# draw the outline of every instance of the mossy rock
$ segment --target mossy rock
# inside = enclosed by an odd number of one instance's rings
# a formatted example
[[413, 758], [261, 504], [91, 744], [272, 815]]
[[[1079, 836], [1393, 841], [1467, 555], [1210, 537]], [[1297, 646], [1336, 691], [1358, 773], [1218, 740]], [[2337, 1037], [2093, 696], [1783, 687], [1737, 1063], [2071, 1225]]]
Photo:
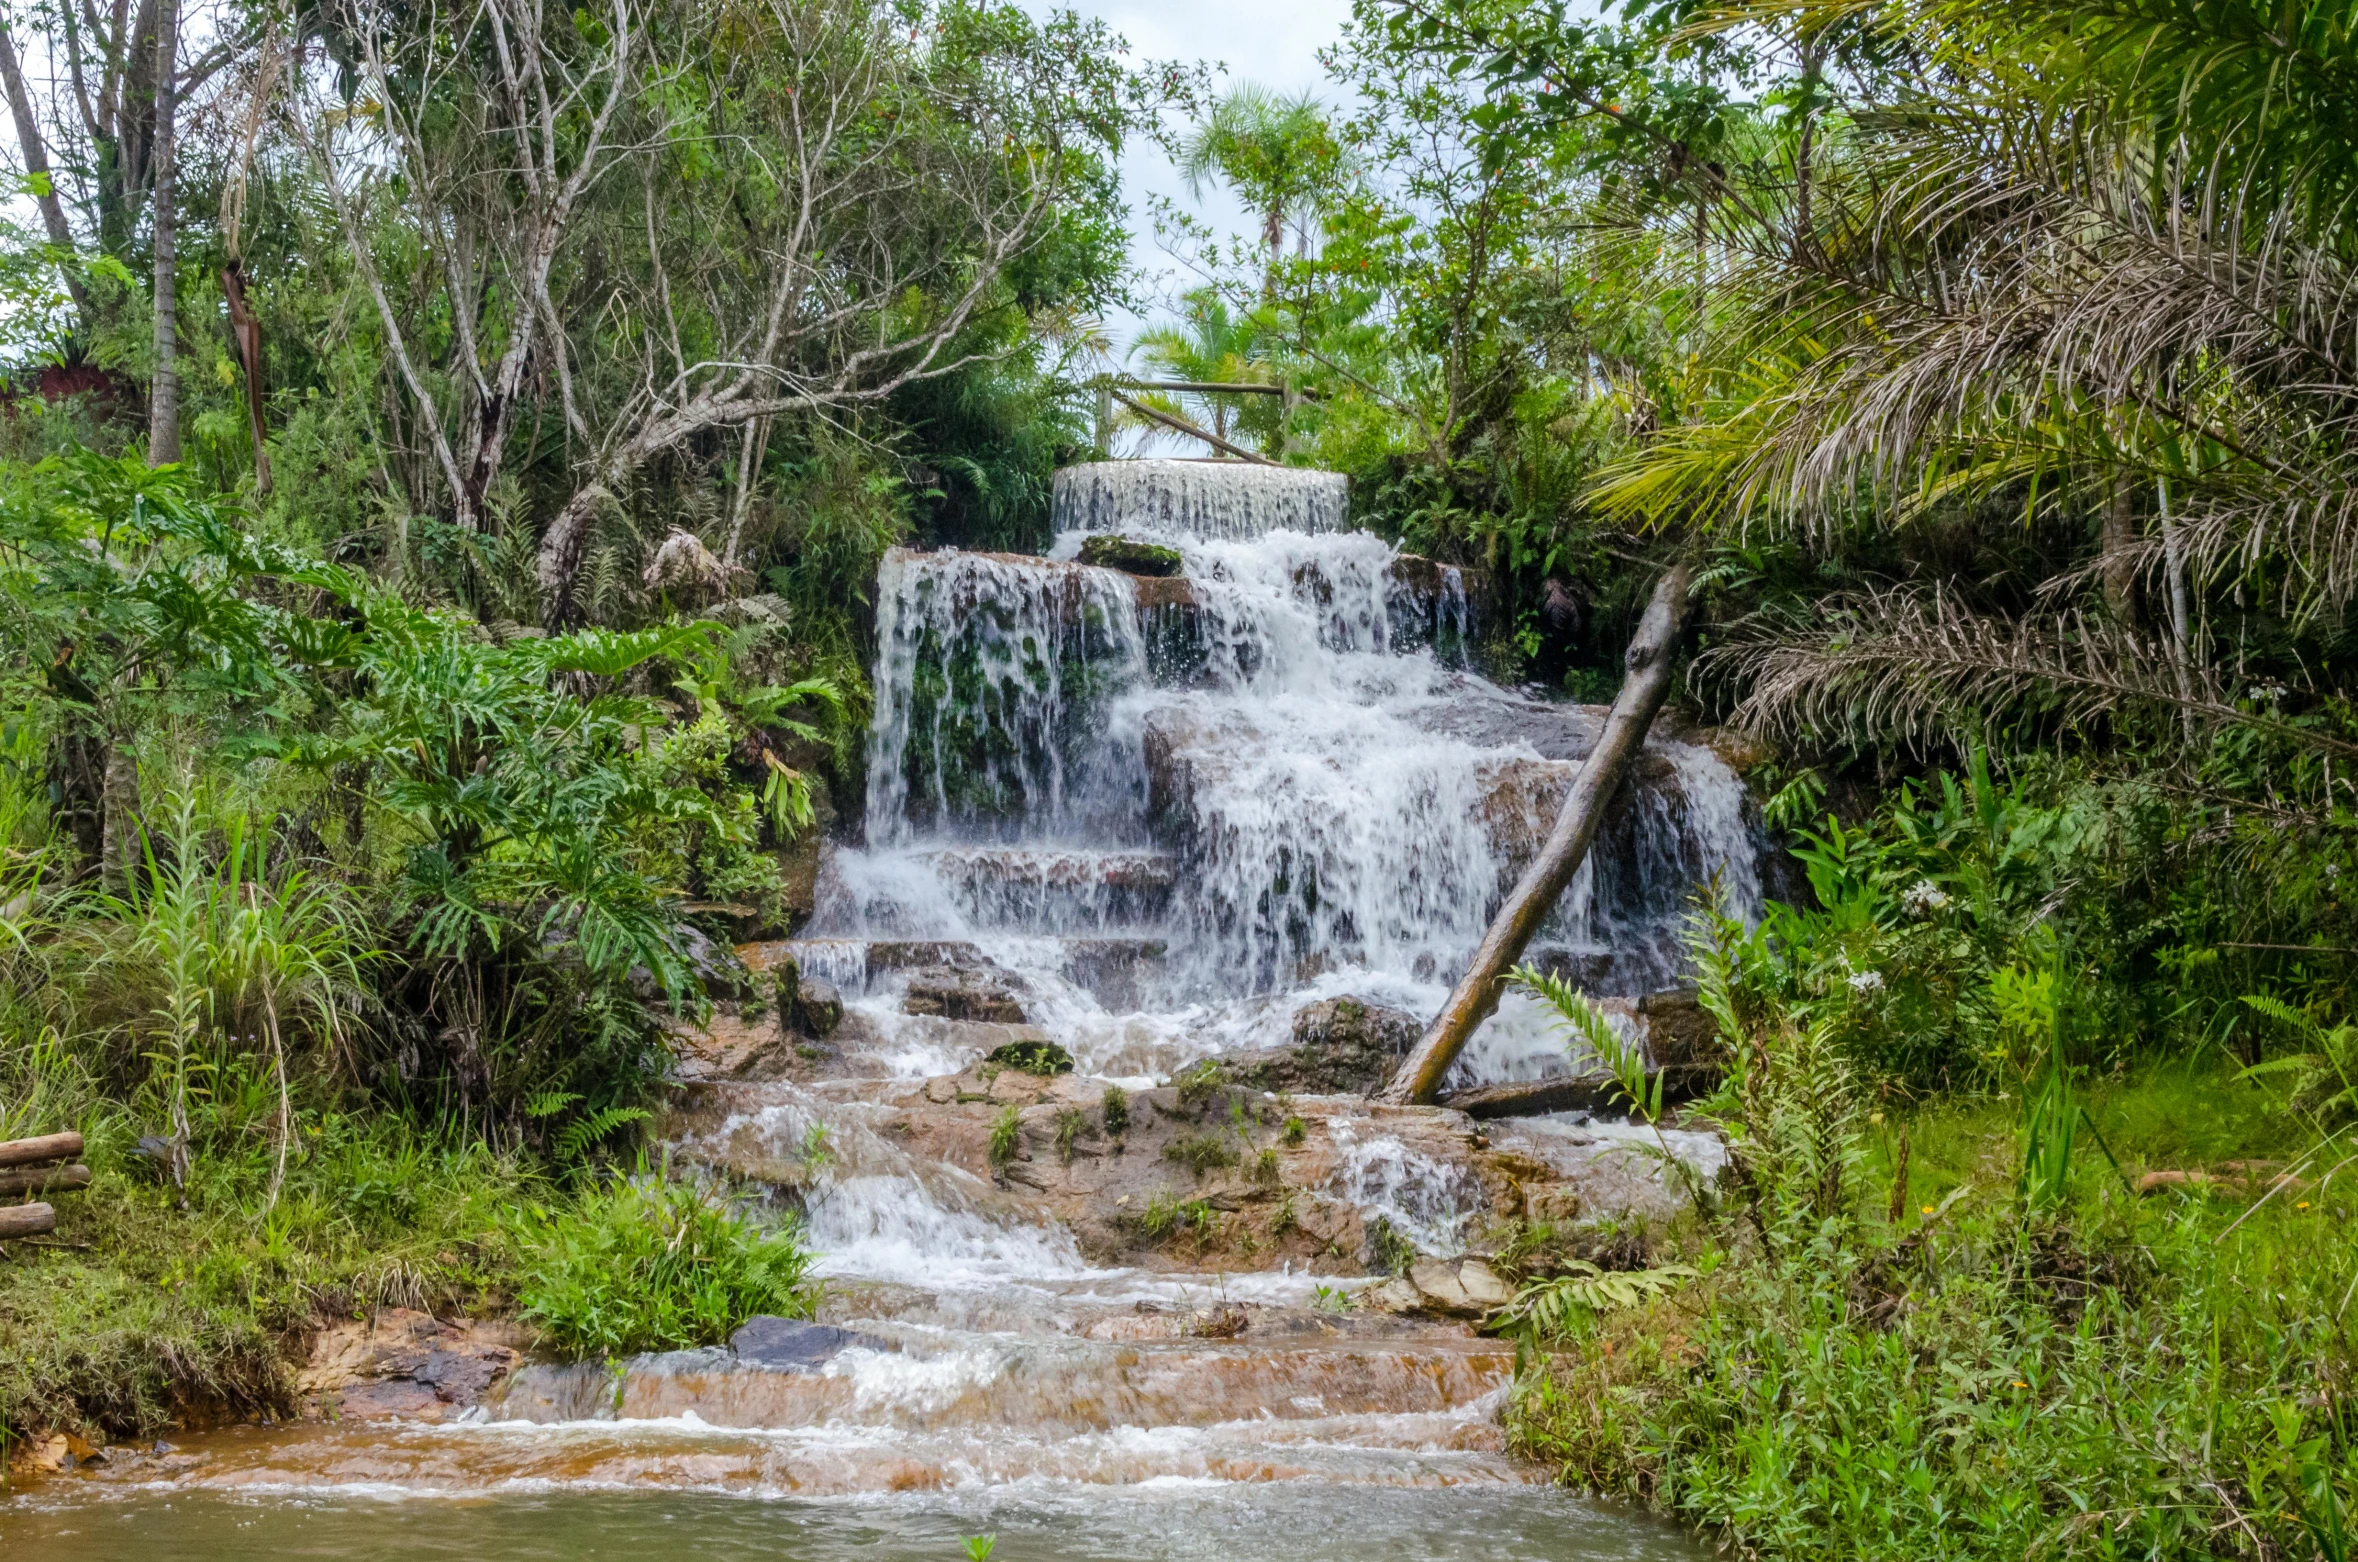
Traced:
[[1182, 556], [1177, 549], [1138, 541], [1116, 535], [1093, 535], [1084, 539], [1078, 554], [1079, 562], [1085, 565], [1116, 570], [1133, 575], [1154, 578], [1175, 577], [1182, 573]]
[[1072, 1072], [1075, 1065], [1069, 1053], [1057, 1043], [1042, 1039], [1025, 1039], [1007, 1043], [993, 1050], [984, 1061], [988, 1064], [1047, 1078]]

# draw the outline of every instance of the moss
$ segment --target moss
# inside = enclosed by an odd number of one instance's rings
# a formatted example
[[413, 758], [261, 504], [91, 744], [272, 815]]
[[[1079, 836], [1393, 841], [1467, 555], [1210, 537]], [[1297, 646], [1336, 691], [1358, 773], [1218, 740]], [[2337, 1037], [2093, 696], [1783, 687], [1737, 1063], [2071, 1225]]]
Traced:
[[1183, 572], [1183, 557], [1177, 549], [1108, 534], [1085, 537], [1077, 556], [1082, 564], [1152, 578], [1175, 577]]
[[985, 1059], [986, 1078], [1003, 1068], [1041, 1077], [1051, 1077], [1072, 1072], [1075, 1065], [1068, 1051], [1060, 1045], [1046, 1039], [1025, 1039], [1007, 1043], [993, 1050]]

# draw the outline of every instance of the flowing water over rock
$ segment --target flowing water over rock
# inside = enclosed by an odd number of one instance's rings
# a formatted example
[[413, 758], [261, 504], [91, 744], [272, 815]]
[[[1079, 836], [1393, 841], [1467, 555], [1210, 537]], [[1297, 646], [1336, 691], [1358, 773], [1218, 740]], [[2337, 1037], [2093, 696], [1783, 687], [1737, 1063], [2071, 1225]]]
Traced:
[[[1056, 478], [1057, 545], [1050, 558], [896, 551], [883, 566], [865, 848], [834, 854], [802, 962], [845, 988], [878, 1060], [909, 1076], [957, 1065], [936, 1027], [909, 1024], [905, 950], [925, 945], [1010, 972], [1017, 1007], [1092, 1074], [1153, 1079], [1202, 1054], [1277, 1042], [1302, 1004], [1345, 994], [1423, 1017], [1436, 1010], [1500, 901], [1543, 838], [1603, 713], [1498, 688], [1465, 665], [1475, 626], [1465, 577], [1342, 527], [1342, 480], [1329, 474], [1185, 460], [1069, 467]], [[1533, 954], [1601, 993], [1633, 995], [1672, 982], [1691, 896], [1711, 880], [1740, 915], [1758, 910], [1757, 850], [1740, 782], [1707, 746], [1661, 738], [1647, 748], [1638, 785], [1568, 892]], [[1459, 1065], [1458, 1085], [1521, 1078], [1567, 1066], [1561, 1040], [1525, 1001], [1511, 997]], [[1085, 536], [1110, 533], [1177, 550], [1178, 578], [1143, 578], [1072, 562]]]
[[[1207, 463], [1140, 461], [1060, 473], [1058, 558], [896, 552], [883, 565], [865, 845], [834, 851], [808, 936], [741, 952], [778, 1001], [714, 1020], [703, 1065], [661, 1125], [675, 1165], [799, 1215], [826, 1282], [822, 1331], [779, 1322], [725, 1346], [600, 1365], [527, 1364], [471, 1409], [411, 1387], [412, 1420], [217, 1433], [86, 1471], [0, 1513], [11, 1561], [161, 1551], [184, 1556], [641, 1555], [654, 1544], [710, 1556], [951, 1557], [961, 1534], [1000, 1531], [1003, 1557], [1564, 1559], [1695, 1555], [1676, 1532], [1557, 1495], [1504, 1451], [1498, 1420], [1513, 1350], [1384, 1269], [1420, 1255], [1455, 1266], [1505, 1219], [1667, 1214], [1680, 1185], [1627, 1127], [1574, 1114], [1483, 1125], [1454, 1110], [1379, 1106], [1318, 1072], [1377, 1069], [1434, 1008], [1542, 835], [1601, 714], [1500, 689], [1468, 670], [1475, 596], [1464, 578], [1346, 530], [1339, 477]], [[1759, 899], [1742, 787], [1707, 747], [1653, 743], [1637, 789], [1543, 934], [1541, 958], [1624, 1000], [1671, 982], [1687, 898], [1711, 877], [1740, 912]], [[1560, 1034], [1511, 1002], [1460, 1065], [1466, 1085], [1572, 1069]], [[1178, 573], [1141, 578], [1073, 562], [1085, 534], [1116, 533], [1178, 551]], [[1708, 1135], [1671, 1133], [1662, 1143], [1706, 1176], [1720, 1156]], [[1477, 1258], [1436, 1284], [1455, 1297], [1497, 1282]]]

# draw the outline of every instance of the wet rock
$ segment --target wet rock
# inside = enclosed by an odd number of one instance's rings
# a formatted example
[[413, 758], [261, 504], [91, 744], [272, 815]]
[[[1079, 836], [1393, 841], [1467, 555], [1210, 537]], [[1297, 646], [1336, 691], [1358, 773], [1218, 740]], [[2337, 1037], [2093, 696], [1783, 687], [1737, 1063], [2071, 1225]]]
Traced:
[[1649, 1061], [1659, 1070], [1704, 1071], [1714, 1066], [1719, 1052], [1717, 1021], [1701, 1006], [1694, 990], [1681, 988], [1655, 992], [1644, 996], [1638, 1008], [1644, 1020], [1644, 1037]]
[[315, 1337], [309, 1360], [298, 1377], [298, 1391], [313, 1413], [349, 1420], [394, 1417], [435, 1421], [483, 1401], [517, 1365], [524, 1336], [518, 1325], [464, 1320], [442, 1321], [412, 1309], [384, 1309], [369, 1320], [333, 1325]]
[[1415, 1284], [1404, 1278], [1395, 1278], [1361, 1292], [1359, 1298], [1362, 1306], [1394, 1314], [1409, 1314], [1424, 1311], [1427, 1306], [1426, 1298]]
[[730, 1348], [742, 1362], [775, 1371], [815, 1372], [844, 1349], [858, 1347], [881, 1351], [894, 1348], [887, 1341], [855, 1330], [770, 1315], [758, 1315], [739, 1328], [730, 1338]]
[[813, 977], [801, 976], [796, 982], [792, 1021], [796, 1030], [815, 1039], [823, 1039], [831, 1035], [843, 1020], [844, 1006], [841, 994], [832, 984]]
[[1182, 573], [1183, 561], [1179, 550], [1115, 535], [1102, 534], [1085, 537], [1079, 548], [1078, 559], [1083, 565], [1120, 571], [1134, 576], [1159, 578], [1176, 577]]
[[1475, 1257], [1461, 1260], [1427, 1259], [1412, 1264], [1405, 1279], [1417, 1292], [1425, 1309], [1453, 1316], [1478, 1317], [1506, 1304], [1512, 1297], [1511, 1287], [1488, 1263]]
[[1198, 1078], [1255, 1091], [1319, 1094], [1369, 1094], [1381, 1086], [1422, 1035], [1422, 1023], [1413, 1015], [1345, 997], [1308, 1005], [1293, 1016], [1293, 1043], [1287, 1047], [1244, 1050], [1190, 1065], [1173, 1077], [1183, 1080]]
[[912, 972], [902, 1010], [916, 1016], [933, 1016], [952, 1020], [1023, 1025], [1029, 1019], [1011, 986], [988, 972], [950, 966], [923, 968]]

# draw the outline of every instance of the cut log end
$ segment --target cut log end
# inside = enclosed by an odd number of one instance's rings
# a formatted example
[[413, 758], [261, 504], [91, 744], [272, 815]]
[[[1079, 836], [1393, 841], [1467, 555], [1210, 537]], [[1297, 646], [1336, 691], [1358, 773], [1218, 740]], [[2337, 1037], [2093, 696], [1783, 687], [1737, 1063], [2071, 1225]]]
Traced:
[[45, 1202], [0, 1207], [0, 1241], [43, 1235], [55, 1231], [56, 1221], [54, 1208]]

